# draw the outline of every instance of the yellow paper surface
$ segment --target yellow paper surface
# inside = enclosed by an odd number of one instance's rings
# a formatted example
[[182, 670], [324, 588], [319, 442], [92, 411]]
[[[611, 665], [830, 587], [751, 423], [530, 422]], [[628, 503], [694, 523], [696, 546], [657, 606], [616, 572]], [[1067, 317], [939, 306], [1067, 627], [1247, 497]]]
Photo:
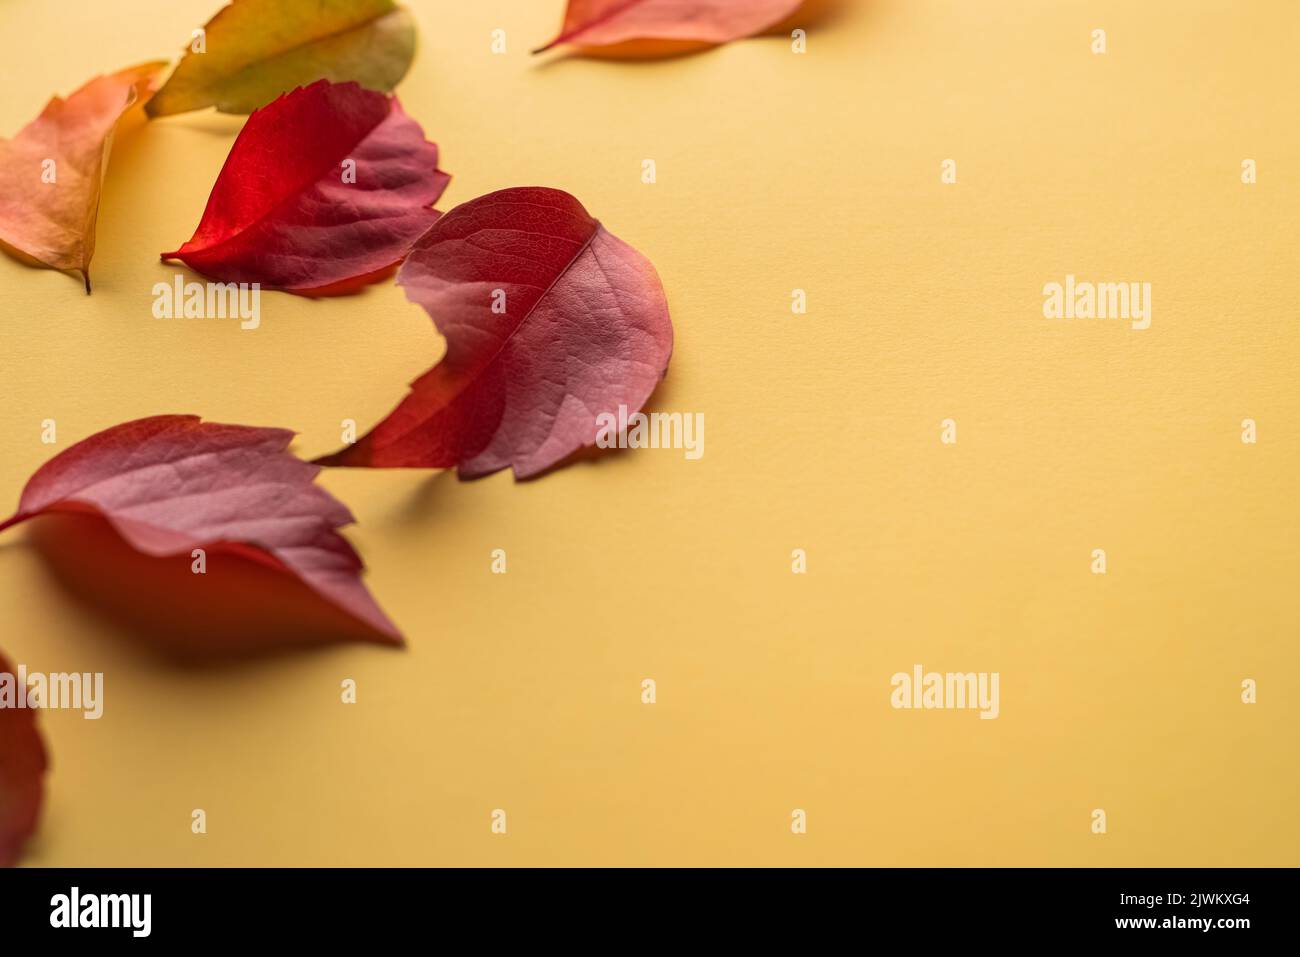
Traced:
[[[369, 587], [409, 639], [405, 652], [351, 645], [205, 671], [160, 664], [56, 586], [18, 530], [0, 538], [0, 649], [32, 670], [104, 672], [104, 718], [42, 714], [53, 763], [44, 820], [26, 860], [35, 865], [426, 864], [1299, 865], [1300, 589], [1300, 331], [1300, 136], [1291, 105], [1300, 81], [1300, 7], [1292, 3], [872, 0], [809, 32], [806, 55], [776, 36], [652, 64], [528, 57], [560, 24], [562, 2], [415, 3], [421, 49], [398, 93], [455, 174], [443, 207], [513, 184], [563, 187], [660, 270], [677, 332], [673, 364], [652, 408], [705, 414], [705, 456], [635, 450], [518, 485], [506, 473], [473, 483], [416, 472], [330, 471], [321, 481], [353, 509]], [[336, 449], [343, 418], [370, 426], [442, 352], [429, 318], [390, 284], [330, 302], [263, 293], [261, 328], [151, 317], [152, 286], [178, 272], [156, 256], [190, 236], [242, 119], [200, 112], [118, 137], [105, 186], [89, 299], [77, 281], [0, 258], [0, 493], [15, 503], [24, 480], [55, 451], [119, 421], [167, 411], [298, 430], [304, 456]], [[4, 136], [93, 74], [176, 52], [216, 9], [214, 0], [0, 3]], [[1000, 673], [1000, 716], [891, 708], [890, 677], [913, 668]], [[1042, 287], [1066, 278], [1152, 283], [1152, 323], [1044, 319]], [[41, 444], [42, 420], [57, 420], [58, 445]], [[358, 704], [339, 702], [344, 678], [358, 682]], [[1106, 549], [1108, 574], [1090, 573], [1094, 548]], [[495, 548], [507, 550], [508, 574], [490, 573]], [[792, 289], [806, 290], [807, 314], [791, 314]], [[193, 809], [207, 811], [207, 834], [190, 833]], [[791, 574], [794, 548], [807, 550], [807, 574]], [[957, 184], [940, 182], [942, 160], [956, 160]], [[507, 834], [491, 833], [493, 809], [507, 811]], [[791, 833], [792, 810], [807, 812], [807, 834]], [[1258, 183], [1240, 182], [1245, 158], [1257, 161]], [[1244, 418], [1257, 421], [1258, 443], [1242, 444]], [[1241, 703], [1246, 678], [1258, 682], [1258, 704]], [[657, 682], [657, 703], [641, 704], [643, 679]], [[1090, 831], [1095, 808], [1107, 812], [1107, 834]], [[956, 445], [939, 441], [946, 418], [957, 423]], [[492, 54], [492, 30], [505, 30], [507, 53]], [[642, 160], [655, 160], [657, 183], [641, 182]], [[1106, 30], [1107, 53], [1090, 52], [1096, 28]]]

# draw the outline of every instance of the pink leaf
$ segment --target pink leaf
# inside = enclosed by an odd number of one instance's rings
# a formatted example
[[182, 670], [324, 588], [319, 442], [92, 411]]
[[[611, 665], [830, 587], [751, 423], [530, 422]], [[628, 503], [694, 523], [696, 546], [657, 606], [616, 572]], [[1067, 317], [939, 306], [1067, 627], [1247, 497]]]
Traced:
[[462, 478], [483, 475], [510, 466], [518, 479], [540, 473], [597, 438], [600, 414], [639, 410], [666, 372], [674, 337], [663, 290], [652, 264], [593, 219], [573, 196], [555, 189], [529, 187], [500, 190], [454, 208], [420, 239], [398, 275], [409, 299], [424, 307], [448, 341], [445, 359], [411, 385], [411, 392], [389, 416], [356, 443], [319, 461], [328, 465], [380, 467], [457, 467]]
[[[294, 434], [287, 430], [201, 422], [197, 416], [165, 415], [131, 421], [104, 430], [60, 453], [37, 470], [24, 488], [16, 514], [0, 526], [0, 530], [41, 514], [90, 512], [102, 516], [134, 551], [182, 564], [188, 580], [193, 549], [205, 549], [207, 563], [218, 564], [229, 557], [278, 569], [286, 591], [293, 584], [286, 575], [307, 586], [317, 596], [365, 627], [371, 640], [400, 645], [401, 637], [361, 583], [362, 563], [353, 548], [336, 530], [354, 520], [345, 506], [312, 481], [320, 470], [285, 451]], [[239, 604], [242, 596], [233, 593], [222, 600]], [[255, 606], [245, 609], [248, 617], [258, 614]]]

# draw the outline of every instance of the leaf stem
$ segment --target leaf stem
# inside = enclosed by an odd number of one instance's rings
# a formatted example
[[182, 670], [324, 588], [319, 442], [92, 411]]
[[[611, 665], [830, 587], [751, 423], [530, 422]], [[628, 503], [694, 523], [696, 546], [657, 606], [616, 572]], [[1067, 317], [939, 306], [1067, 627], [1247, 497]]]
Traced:
[[4, 521], [0, 523], [0, 533], [13, 526], [18, 524], [30, 516], [19, 512]]

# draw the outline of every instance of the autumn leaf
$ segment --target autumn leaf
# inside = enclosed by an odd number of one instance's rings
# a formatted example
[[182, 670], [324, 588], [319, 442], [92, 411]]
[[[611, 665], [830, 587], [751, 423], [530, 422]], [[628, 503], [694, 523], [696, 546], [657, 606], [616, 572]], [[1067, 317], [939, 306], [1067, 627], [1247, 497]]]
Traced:
[[695, 46], [719, 44], [761, 33], [779, 24], [803, 5], [804, 0], [569, 0], [560, 33], [551, 41], [533, 52], [542, 52], [558, 45], [567, 44], [587, 49], [612, 48], [648, 41], [661, 41], [665, 47], [627, 48], [628, 53], [675, 52]]
[[264, 286], [313, 295], [348, 293], [389, 273], [439, 214], [431, 208], [451, 178], [437, 168], [439, 148], [426, 140], [418, 124], [405, 115], [396, 99], [351, 83], [333, 84], [323, 80], [283, 96], [250, 116], [220, 172], [194, 237], [177, 250], [161, 254], [163, 259], [179, 259], [205, 275], [227, 282], [258, 282]]
[[148, 96], [165, 61], [143, 64], [91, 80], [65, 99], [54, 97], [38, 117], [10, 140], [0, 140], [0, 244], [23, 262], [82, 275], [88, 293], [90, 289], [89, 267], [94, 251], [101, 186], [115, 128], [122, 115], [141, 98]]
[[[400, 645], [400, 635], [360, 582], [362, 563], [350, 544], [336, 530], [354, 521], [348, 509], [313, 481], [320, 469], [285, 452], [294, 434], [287, 430], [201, 422], [197, 416], [161, 415], [116, 425], [72, 446], [38, 468], [24, 488], [16, 514], [0, 525], [0, 531], [38, 516], [93, 516], [103, 519], [133, 551], [164, 563], [201, 587], [211, 589], [205, 576], [230, 560], [278, 573], [282, 592], [300, 584], [362, 626], [370, 640]], [[220, 601], [239, 605], [242, 594], [225, 594]], [[83, 541], [82, 553], [101, 550]], [[147, 595], [136, 595], [136, 602], [153, 600]]]
[[389, 92], [406, 73], [415, 53], [416, 29], [410, 12], [389, 0], [235, 0], [205, 25], [202, 34], [192, 39], [179, 65], [147, 107], [148, 116], [157, 117], [215, 106], [220, 112], [247, 114], [291, 90], [322, 78], [338, 82], [355, 81], [367, 88]]
[[43, 777], [48, 765], [45, 748], [37, 728], [34, 709], [17, 707], [17, 673], [12, 665], [0, 654], [0, 867], [11, 867], [17, 862], [24, 844], [36, 828], [43, 796]]
[[513, 188], [492, 193], [454, 208], [419, 240], [397, 276], [409, 299], [423, 306], [447, 340], [445, 359], [411, 385], [410, 394], [364, 438], [319, 462], [334, 466], [458, 468], [461, 478], [482, 475], [510, 466], [518, 478], [536, 475], [596, 439], [600, 413], [639, 410], [665, 373], [674, 337], [664, 294], [654, 268], [644, 257], [605, 230], [571, 194], [549, 188]]

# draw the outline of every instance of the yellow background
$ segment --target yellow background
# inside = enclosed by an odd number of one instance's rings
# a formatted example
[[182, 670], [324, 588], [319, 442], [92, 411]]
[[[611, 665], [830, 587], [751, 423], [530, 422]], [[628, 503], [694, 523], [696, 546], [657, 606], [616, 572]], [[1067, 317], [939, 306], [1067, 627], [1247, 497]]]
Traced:
[[[472, 484], [422, 472], [330, 471], [321, 481], [353, 509], [369, 587], [409, 639], [405, 652], [353, 645], [209, 670], [181, 670], [146, 656], [58, 589], [18, 531], [0, 541], [0, 649], [32, 670], [106, 672], [104, 719], [48, 712], [40, 720], [54, 759], [44, 820], [26, 861], [35, 865], [446, 864], [1300, 865], [1298, 725], [1300, 354], [1296, 276], [1300, 217], [1299, 6], [1288, 2], [863, 2], [811, 33], [803, 57], [775, 36], [659, 63], [609, 63], [527, 55], [558, 28], [563, 2], [415, 3], [422, 47], [398, 93], [455, 175], [442, 209], [497, 188], [538, 183], [566, 189], [659, 268], [677, 332], [673, 364], [652, 408], [706, 414], [705, 457], [693, 463], [674, 451], [630, 451], [518, 485], [505, 473]], [[92, 297], [75, 280], [0, 258], [0, 487], [11, 502], [51, 449], [39, 442], [41, 419], [56, 418], [61, 448], [119, 421], [167, 411], [298, 430], [304, 456], [337, 448], [341, 418], [373, 424], [442, 350], [428, 317], [390, 284], [331, 302], [264, 293], [261, 329], [151, 318], [151, 285], [175, 274], [156, 257], [190, 236], [241, 119], [204, 113], [165, 119], [116, 142], [101, 208]], [[4, 136], [94, 74], [178, 52], [217, 0], [7, 1], [0, 5]], [[1153, 326], [1043, 320], [1041, 287], [1070, 271], [1081, 279], [1152, 282]], [[937, 671], [1000, 671], [1002, 716], [891, 710], [889, 676], [918, 663]], [[491, 549], [508, 550], [509, 574], [489, 574]], [[358, 705], [339, 703], [342, 678], [358, 680]], [[807, 289], [808, 315], [790, 314], [791, 289]], [[808, 575], [790, 574], [791, 549], [807, 549]], [[508, 835], [490, 834], [491, 809], [508, 811]], [[958, 161], [958, 185], [940, 185], [942, 159]], [[1257, 446], [1239, 441], [1244, 417], [1260, 423]], [[1259, 704], [1239, 702], [1244, 677], [1258, 680]], [[1240, 183], [1242, 158], [1258, 161], [1258, 185]], [[1096, 547], [1108, 550], [1109, 574], [1088, 572]], [[1107, 30], [1109, 53], [1090, 53], [1091, 29]], [[658, 704], [639, 703], [644, 677], [658, 681]], [[1089, 833], [1095, 807], [1108, 811], [1109, 834]], [[958, 445], [938, 441], [945, 417], [958, 421]], [[507, 30], [508, 54], [490, 54], [492, 29]], [[208, 834], [190, 834], [194, 807], [208, 811]], [[791, 809], [807, 810], [808, 834], [791, 834]], [[657, 161], [658, 183], [640, 183], [642, 159]]]

